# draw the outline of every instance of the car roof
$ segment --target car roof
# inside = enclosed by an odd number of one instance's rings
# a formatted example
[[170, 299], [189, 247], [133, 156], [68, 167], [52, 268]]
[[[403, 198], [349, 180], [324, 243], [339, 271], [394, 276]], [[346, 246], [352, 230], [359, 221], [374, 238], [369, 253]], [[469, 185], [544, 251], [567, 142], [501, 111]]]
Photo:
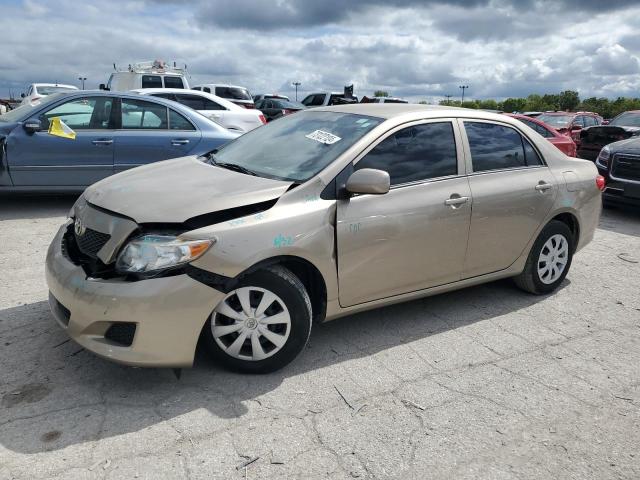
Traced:
[[430, 114], [429, 116], [437, 117], [449, 113], [453, 116], [459, 116], [463, 113], [473, 113], [473, 116], [480, 118], [486, 117], [491, 119], [502, 118], [500, 115], [473, 109], [445, 106], [426, 105], [418, 104], [374, 103], [359, 103], [324, 107], [316, 107], [311, 110], [316, 111], [330, 111], [357, 114], [389, 119], [407, 114], [416, 113]]
[[194, 85], [194, 87], [208, 86], [219, 87], [223, 87], [238, 88], [247, 89], [248, 91], [247, 87], [236, 85], [229, 84], [213, 83], [206, 83], [202, 84]]
[[132, 91], [143, 95], [157, 93], [168, 93], [192, 95], [208, 98], [231, 110], [234, 110], [246, 112], [247, 110], [222, 97], [202, 91], [189, 89], [169, 88], [148, 88], [144, 89], [136, 89]]
[[75, 86], [67, 84], [51, 83], [33, 83], [32, 85], [37, 87], [40, 86], [46, 86], [61, 87], [77, 89], [79, 88]]

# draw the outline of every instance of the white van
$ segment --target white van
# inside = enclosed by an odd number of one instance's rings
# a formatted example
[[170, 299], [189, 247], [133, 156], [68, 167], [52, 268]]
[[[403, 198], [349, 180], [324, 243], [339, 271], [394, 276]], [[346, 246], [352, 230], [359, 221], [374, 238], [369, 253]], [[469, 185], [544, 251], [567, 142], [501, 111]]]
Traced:
[[190, 89], [189, 84], [185, 75], [186, 69], [177, 68], [174, 63], [173, 67], [168, 66], [165, 62], [155, 60], [154, 62], [143, 62], [130, 65], [127, 70], [119, 71], [112, 73], [107, 84], [101, 84], [100, 88], [104, 90], [117, 91], [126, 91], [143, 88], [169, 88]]

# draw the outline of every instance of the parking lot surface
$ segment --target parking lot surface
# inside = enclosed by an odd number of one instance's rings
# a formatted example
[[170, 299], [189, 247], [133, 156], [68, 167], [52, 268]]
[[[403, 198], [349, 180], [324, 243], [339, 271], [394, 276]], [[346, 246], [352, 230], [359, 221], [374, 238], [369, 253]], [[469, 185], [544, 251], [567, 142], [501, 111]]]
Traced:
[[265, 376], [241, 375], [223, 371], [203, 356], [179, 377], [170, 369], [132, 369], [101, 360], [69, 341], [50, 316], [43, 271], [46, 247], [75, 199], [70, 197], [0, 198], [0, 479], [70, 478], [182, 478], [199, 479], [332, 478], [527, 478], [640, 479], [640, 212], [632, 210], [605, 210], [594, 241], [576, 256], [571, 270], [561, 289], [548, 297], [533, 297], [502, 281], [352, 316], [314, 327], [307, 350], [284, 370]]

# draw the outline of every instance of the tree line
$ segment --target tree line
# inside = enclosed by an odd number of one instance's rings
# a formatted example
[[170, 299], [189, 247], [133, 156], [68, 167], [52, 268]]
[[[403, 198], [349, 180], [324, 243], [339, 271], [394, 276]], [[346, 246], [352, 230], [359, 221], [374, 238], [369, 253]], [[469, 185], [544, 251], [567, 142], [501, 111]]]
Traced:
[[[508, 98], [502, 101], [490, 99], [480, 100], [465, 100], [462, 106], [466, 108], [496, 110], [507, 112], [547, 111], [551, 110], [574, 111], [588, 111], [595, 112], [607, 119], [613, 118], [620, 113], [630, 110], [640, 110], [640, 98], [619, 97], [614, 100], [603, 97], [592, 97], [581, 99], [576, 91], [567, 90], [558, 94], [530, 95], [525, 98]], [[441, 100], [439, 105], [461, 106], [460, 100]]]

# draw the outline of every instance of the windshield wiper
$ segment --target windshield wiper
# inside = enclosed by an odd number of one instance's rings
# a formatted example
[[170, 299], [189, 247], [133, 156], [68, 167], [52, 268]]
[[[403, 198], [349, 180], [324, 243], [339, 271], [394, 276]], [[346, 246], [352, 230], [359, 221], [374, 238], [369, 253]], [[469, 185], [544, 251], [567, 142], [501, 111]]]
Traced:
[[214, 165], [223, 168], [241, 173], [254, 176], [258, 176], [257, 173], [240, 165], [231, 163], [220, 162], [216, 162], [215, 159], [212, 159]]

